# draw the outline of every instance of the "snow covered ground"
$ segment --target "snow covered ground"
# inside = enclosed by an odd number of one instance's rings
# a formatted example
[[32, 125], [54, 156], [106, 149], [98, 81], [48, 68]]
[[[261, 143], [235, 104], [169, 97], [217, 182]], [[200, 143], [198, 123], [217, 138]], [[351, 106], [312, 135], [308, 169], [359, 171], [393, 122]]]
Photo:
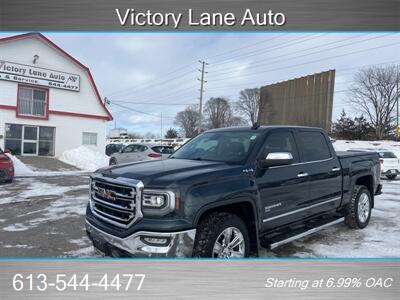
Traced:
[[[86, 206], [88, 199], [88, 176], [79, 176], [65, 176], [17, 178], [14, 184], [1, 186], [0, 195], [0, 257], [96, 257], [100, 254], [95, 251], [86, 235], [84, 227], [84, 218]], [[261, 257], [400, 257], [400, 223], [398, 219], [400, 212], [400, 179], [395, 180], [383, 180], [383, 194], [376, 198], [376, 206], [372, 213], [371, 221], [368, 227], [362, 230], [350, 230], [343, 224], [339, 224], [297, 241], [280, 247], [272, 251], [262, 250]]]

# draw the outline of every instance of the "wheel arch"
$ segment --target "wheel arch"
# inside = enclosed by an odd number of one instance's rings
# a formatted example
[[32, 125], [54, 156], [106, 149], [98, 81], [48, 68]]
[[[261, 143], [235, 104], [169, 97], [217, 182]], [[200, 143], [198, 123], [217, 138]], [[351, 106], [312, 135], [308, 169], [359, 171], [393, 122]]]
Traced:
[[360, 185], [365, 186], [369, 191], [371, 196], [372, 206], [371, 206], [373, 209], [374, 205], [374, 180], [372, 175], [361, 175], [355, 179], [353, 186], [353, 190], [355, 186]]
[[210, 214], [216, 212], [225, 212], [233, 214], [239, 217], [245, 223], [249, 233], [250, 239], [250, 252], [254, 254], [258, 255], [259, 245], [258, 216], [255, 204], [250, 198], [237, 198], [239, 199], [231, 200], [233, 199], [228, 200], [215, 202], [206, 206], [202, 207], [197, 214], [194, 220], [194, 226], [198, 226], [201, 221]]

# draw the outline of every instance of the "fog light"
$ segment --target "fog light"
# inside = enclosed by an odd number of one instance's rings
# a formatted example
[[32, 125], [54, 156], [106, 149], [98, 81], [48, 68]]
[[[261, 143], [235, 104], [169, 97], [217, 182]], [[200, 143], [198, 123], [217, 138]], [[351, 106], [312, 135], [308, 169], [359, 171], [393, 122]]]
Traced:
[[149, 245], [164, 246], [166, 246], [169, 242], [169, 238], [155, 237], [154, 237], [144, 236], [146, 237], [142, 237], [142, 241]]

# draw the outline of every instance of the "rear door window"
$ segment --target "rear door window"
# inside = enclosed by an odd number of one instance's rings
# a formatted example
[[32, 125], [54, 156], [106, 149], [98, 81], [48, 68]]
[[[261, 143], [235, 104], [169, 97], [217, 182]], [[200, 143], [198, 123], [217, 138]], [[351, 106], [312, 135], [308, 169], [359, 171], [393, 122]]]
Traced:
[[331, 153], [328, 145], [324, 135], [320, 132], [316, 131], [299, 131], [299, 138], [301, 142], [305, 161], [307, 162], [314, 161], [322, 160], [331, 158]]

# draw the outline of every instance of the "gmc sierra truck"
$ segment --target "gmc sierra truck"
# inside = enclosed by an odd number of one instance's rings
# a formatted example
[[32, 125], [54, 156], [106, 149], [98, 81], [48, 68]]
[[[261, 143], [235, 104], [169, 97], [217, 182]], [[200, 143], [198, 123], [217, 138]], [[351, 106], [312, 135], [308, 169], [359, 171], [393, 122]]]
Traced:
[[257, 256], [260, 247], [274, 248], [329, 226], [344, 221], [350, 229], [362, 229], [368, 225], [374, 205], [374, 196], [381, 193], [380, 174], [380, 162], [377, 153], [336, 153], [327, 134], [320, 128], [280, 126], [254, 126], [209, 130], [189, 141], [167, 159], [118, 165], [98, 170], [90, 178], [90, 198], [86, 215], [86, 230], [95, 247], [108, 256], [121, 257], [133, 256], [140, 257], [207, 257], [224, 258]]

